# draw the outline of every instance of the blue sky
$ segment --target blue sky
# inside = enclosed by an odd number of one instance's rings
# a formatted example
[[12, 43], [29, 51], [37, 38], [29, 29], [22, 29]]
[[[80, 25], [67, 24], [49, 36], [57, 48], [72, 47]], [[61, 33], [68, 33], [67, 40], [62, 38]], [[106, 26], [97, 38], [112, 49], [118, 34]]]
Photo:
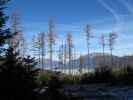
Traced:
[[[101, 52], [101, 47], [99, 44], [99, 38], [101, 33], [104, 33], [108, 37], [108, 33], [114, 31], [118, 33], [119, 39], [118, 37], [117, 42], [115, 45], [114, 54], [117, 55], [121, 56], [126, 55], [133, 54], [133, 23], [133, 0], [12, 0], [9, 4], [7, 12], [8, 14], [14, 11], [14, 10], [18, 12], [18, 13], [21, 17], [21, 27], [25, 36], [29, 41], [33, 35], [39, 32], [47, 32], [48, 26], [48, 20], [50, 16], [54, 19], [55, 27], [55, 33], [57, 37], [57, 43], [58, 45], [60, 41], [64, 40], [67, 32], [71, 32], [73, 36], [73, 41], [76, 48], [78, 52], [78, 54], [85, 54], [87, 53], [86, 44], [85, 38], [84, 27], [86, 24], [91, 24], [92, 34], [96, 37], [91, 40], [91, 52]], [[108, 46], [106, 46], [106, 51], [108, 54]]]

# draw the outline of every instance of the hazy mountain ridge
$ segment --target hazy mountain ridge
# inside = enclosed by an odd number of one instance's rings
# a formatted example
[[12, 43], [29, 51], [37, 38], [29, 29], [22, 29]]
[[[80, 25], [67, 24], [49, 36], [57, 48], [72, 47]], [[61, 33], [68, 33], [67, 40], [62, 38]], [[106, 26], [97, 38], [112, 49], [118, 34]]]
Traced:
[[[111, 61], [111, 57], [110, 54], [105, 54], [104, 56], [105, 60], [103, 63], [103, 54], [101, 53], [92, 53], [91, 55], [90, 53], [90, 58], [89, 65], [90, 63], [90, 68], [94, 68], [99, 66], [100, 65], [104, 64], [105, 65], [109, 65], [111, 64], [110, 59]], [[118, 66], [122, 66], [120, 67], [129, 65], [133, 66], [133, 55], [120, 57], [118, 56], [114, 56], [113, 54], [113, 63], [115, 67]], [[70, 62], [73, 63], [72, 67], [73, 69], [78, 68], [79, 68], [80, 64], [80, 59], [78, 59], [80, 58], [76, 59]], [[87, 68], [88, 62], [88, 55], [84, 55], [83, 57], [84, 63], [85, 64], [83, 64], [85, 68]], [[55, 61], [54, 59], [53, 63], [53, 67], [57, 69], [62, 66], [59, 65], [59, 61]], [[48, 68], [50, 65], [50, 61], [51, 60], [47, 59], [45, 61], [44, 59], [45, 68]], [[69, 68], [69, 66], [68, 61], [66, 65], [65, 64], [65, 69]]]

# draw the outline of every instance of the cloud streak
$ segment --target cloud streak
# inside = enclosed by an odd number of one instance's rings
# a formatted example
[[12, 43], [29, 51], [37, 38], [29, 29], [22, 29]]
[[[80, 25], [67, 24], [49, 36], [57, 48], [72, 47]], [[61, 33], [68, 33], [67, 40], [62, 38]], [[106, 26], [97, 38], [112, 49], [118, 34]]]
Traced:
[[112, 14], [114, 17], [116, 21], [116, 23], [115, 30], [112, 31], [116, 31], [116, 32], [120, 30], [121, 28], [121, 24], [123, 20], [122, 19], [116, 11], [116, 10], [103, 0], [98, 0], [102, 6], [106, 9], [111, 13], [112, 13]]
[[129, 1], [123, 0], [119, 0], [119, 2], [120, 2], [127, 8], [129, 12], [133, 15], [133, 9], [132, 5], [127, 2]]

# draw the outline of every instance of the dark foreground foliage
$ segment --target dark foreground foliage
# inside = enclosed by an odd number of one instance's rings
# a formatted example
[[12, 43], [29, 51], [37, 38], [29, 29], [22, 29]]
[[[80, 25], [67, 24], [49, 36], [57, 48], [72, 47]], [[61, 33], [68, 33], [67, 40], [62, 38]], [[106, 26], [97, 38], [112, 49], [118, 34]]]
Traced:
[[[46, 81], [47, 80], [40, 78], [44, 81], [42, 82], [37, 84], [38, 72], [39, 71], [36, 67], [36, 64], [33, 58], [30, 58], [29, 56], [25, 58], [20, 57], [13, 48], [9, 47], [8, 43], [15, 33], [12, 33], [9, 28], [6, 27], [6, 21], [8, 20], [8, 16], [5, 15], [5, 11], [4, 11], [9, 0], [0, 0], [0, 100], [40, 100], [38, 99], [45, 100], [68, 100], [66, 96], [60, 91], [61, 87], [61, 84], [57, 77], [53, 76], [52, 76]], [[47, 86], [49, 87], [45, 90], [47, 91], [42, 92], [40, 91], [44, 88], [42, 87], [46, 87]]]
[[35, 68], [35, 64], [34, 59], [30, 58], [31, 57], [23, 58], [18, 57], [16, 53], [13, 53], [13, 49], [11, 48], [10, 47], [7, 51], [3, 62], [0, 66], [0, 98], [3, 98], [3, 100], [34, 100], [36, 95], [35, 94], [34, 90], [37, 86], [36, 81], [35, 81], [37, 77], [38, 69]]
[[103, 66], [103, 67], [96, 68], [94, 73], [92, 74], [86, 74], [82, 76], [81, 80], [81, 84], [93, 84], [104, 83], [108, 85], [133, 85], [133, 76], [132, 78], [133, 74], [133, 67], [129, 66], [126, 66], [122, 68], [113, 69], [107, 66]]
[[[72, 96], [67, 96], [69, 95], [66, 96], [63, 90], [64, 83], [61, 79], [60, 81], [60, 75], [58, 74], [51, 74], [50, 79], [49, 77], [48, 84], [46, 85], [40, 85], [42, 86], [42, 90], [45, 89], [45, 91], [40, 93], [40, 95], [38, 95], [38, 100], [45, 100], [43, 99], [48, 100], [78, 100], [78, 99]], [[47, 79], [46, 76], [45, 78]]]
[[3, 49], [3, 45], [6, 43], [8, 39], [12, 37], [11, 33], [9, 28], [6, 27], [6, 23], [8, 19], [8, 16], [6, 16], [4, 11], [7, 3], [8, 3], [9, 0], [0, 0], [0, 55], [2, 53]]

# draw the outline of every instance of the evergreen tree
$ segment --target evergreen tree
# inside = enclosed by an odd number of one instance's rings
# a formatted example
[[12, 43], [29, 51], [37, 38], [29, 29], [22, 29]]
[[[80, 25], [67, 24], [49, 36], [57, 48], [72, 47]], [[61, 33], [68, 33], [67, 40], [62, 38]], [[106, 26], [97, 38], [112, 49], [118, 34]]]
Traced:
[[47, 97], [48, 95], [48, 100], [56, 100], [54, 99], [59, 100], [68, 100], [68, 98], [59, 90], [62, 89], [63, 85], [62, 87], [63, 84], [62, 83], [56, 75], [52, 75], [51, 77], [51, 81], [50, 79], [48, 87], [48, 92]]
[[10, 38], [11, 37], [9, 28], [6, 28], [6, 22], [8, 19], [9, 18], [5, 15], [4, 11], [5, 7], [9, 0], [0, 0], [0, 53], [2, 53], [3, 49], [3, 45], [5, 44], [9, 37]]
[[1, 78], [0, 87], [0, 93], [3, 95], [0, 95], [0, 98], [4, 98], [4, 100], [34, 100], [35, 98], [34, 89], [36, 89], [36, 81], [35, 81], [37, 77], [38, 70], [39, 69], [35, 68], [36, 62], [35, 64], [34, 59], [29, 57], [25, 58], [20, 58], [17, 53], [14, 53], [14, 50], [11, 48], [9, 48], [6, 52], [3, 63], [0, 66], [0, 80]]
[[[12, 35], [15, 35], [15, 33], [11, 33], [9, 28], [6, 28], [6, 22], [8, 18], [4, 13], [4, 9], [6, 4], [7, 4], [8, 0], [0, 0], [0, 51], [4, 53], [2, 53], [1, 53], [0, 66], [0, 81], [1, 79], [0, 86], [0, 99], [5, 100], [34, 100], [35, 98], [34, 90], [36, 87], [36, 82], [35, 82], [38, 70], [38, 69], [35, 68], [36, 62], [35, 64], [34, 59], [30, 58], [31, 57], [23, 58], [19, 57], [19, 56], [15, 51], [14, 53], [14, 49], [10, 47], [8, 49], [8, 46], [3, 46], [5, 45], [9, 42], [8, 41], [10, 37], [11, 39]], [[4, 52], [3, 51], [4, 49]]]

